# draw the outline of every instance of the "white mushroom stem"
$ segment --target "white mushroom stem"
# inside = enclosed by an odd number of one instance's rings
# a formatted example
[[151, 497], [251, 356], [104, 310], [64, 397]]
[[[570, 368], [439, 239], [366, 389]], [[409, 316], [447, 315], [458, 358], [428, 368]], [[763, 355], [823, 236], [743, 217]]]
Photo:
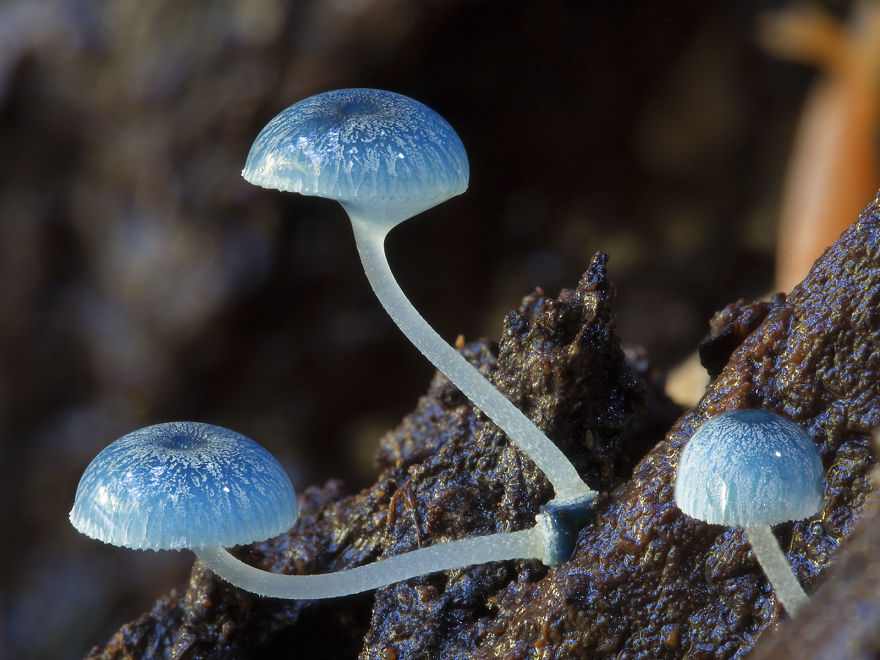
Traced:
[[281, 575], [257, 569], [237, 559], [221, 546], [193, 550], [198, 558], [215, 574], [237, 587], [267, 597], [294, 599], [318, 599], [338, 597], [379, 588], [418, 576], [487, 562], [517, 559], [545, 559], [549, 551], [546, 526], [540, 522], [535, 527], [522, 531], [500, 533], [443, 543], [394, 556], [361, 566], [332, 573], [313, 575]]
[[373, 218], [362, 220], [347, 206], [343, 204], [351, 219], [357, 245], [365, 272], [376, 295], [390, 316], [415, 346], [443, 373], [523, 451], [529, 456], [546, 475], [556, 491], [555, 502], [591, 500], [598, 494], [586, 485], [565, 455], [516, 407], [494, 387], [457, 351], [444, 341], [417, 311], [404, 294], [393, 275], [385, 255], [384, 242], [388, 232]]
[[775, 592], [778, 599], [792, 618], [796, 615], [798, 609], [807, 603], [809, 599], [797, 579], [785, 555], [782, 551], [769, 525], [745, 526], [746, 536], [758, 561]]

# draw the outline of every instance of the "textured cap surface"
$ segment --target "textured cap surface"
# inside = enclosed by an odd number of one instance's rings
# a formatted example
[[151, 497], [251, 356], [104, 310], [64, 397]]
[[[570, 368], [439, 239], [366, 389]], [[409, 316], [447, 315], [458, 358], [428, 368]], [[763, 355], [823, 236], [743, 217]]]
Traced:
[[713, 417], [697, 430], [681, 453], [675, 486], [675, 498], [680, 509], [687, 515], [709, 523], [733, 526], [772, 525], [791, 520], [800, 520], [811, 516], [821, 508], [824, 488], [824, 469], [816, 445], [801, 427], [787, 419], [763, 410], [737, 410]]
[[345, 206], [360, 210], [367, 207], [389, 205], [405, 209], [405, 219], [465, 191], [468, 183], [469, 165], [463, 144], [451, 126], [438, 114], [426, 106], [406, 96], [382, 90], [357, 88], [330, 91], [307, 98], [287, 108], [268, 123], [252, 145], [242, 175], [249, 182], [259, 186], [338, 200]]
[[137, 549], [175, 549], [238, 545], [273, 537], [291, 528], [296, 520], [296, 503], [294, 490], [283, 468], [267, 450], [245, 436], [221, 427], [191, 422], [172, 422], [143, 428], [121, 437], [99, 453], [86, 469], [79, 483], [70, 519], [75, 528], [88, 536], [111, 544]]

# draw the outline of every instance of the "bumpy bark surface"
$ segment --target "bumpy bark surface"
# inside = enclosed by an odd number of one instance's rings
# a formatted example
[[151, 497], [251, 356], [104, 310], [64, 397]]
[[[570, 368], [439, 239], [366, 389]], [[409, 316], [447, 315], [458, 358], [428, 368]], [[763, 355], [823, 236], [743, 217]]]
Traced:
[[[226, 658], [295, 651], [302, 657], [422, 658], [725, 658], [745, 656], [763, 633], [768, 641], [801, 623], [789, 621], [778, 634], [772, 630], [785, 617], [739, 530], [707, 525], [685, 517], [673, 503], [672, 484], [679, 451], [697, 426], [710, 416], [739, 407], [761, 407], [782, 413], [804, 426], [819, 446], [828, 473], [824, 510], [813, 519], [778, 526], [775, 531], [801, 582], [811, 594], [855, 528], [871, 495], [871, 429], [880, 425], [880, 195], [790, 294], [765, 304], [736, 303], [716, 317], [706, 354], [720, 371], [698, 406], [668, 428], [677, 413], [658, 393], [656, 379], [637, 355], [626, 359], [615, 332], [604, 256], [596, 256], [576, 289], [551, 300], [538, 291], [507, 317], [497, 352], [485, 342], [461, 347], [463, 352], [558, 443], [601, 496], [594, 507], [595, 520], [581, 531], [571, 560], [549, 571], [534, 560], [496, 563], [420, 578], [366, 595], [317, 603], [264, 600], [228, 587], [196, 563], [187, 593], [162, 599], [153, 611], [120, 630], [104, 649], [95, 649], [90, 657], [153, 657]], [[307, 491], [299, 524], [284, 537], [244, 549], [243, 558], [273, 571], [310, 573], [357, 565], [423, 545], [465, 536], [527, 527], [551, 490], [543, 476], [439, 374], [415, 411], [383, 439], [377, 460], [382, 473], [373, 488], [346, 498], [336, 483]], [[859, 611], [867, 622], [876, 619], [877, 586], [834, 580], [831, 570], [821, 598], [835, 597], [834, 612], [816, 608], [807, 614], [829, 622], [870, 593], [875, 605]], [[835, 648], [876, 648], [876, 626], [848, 626]], [[810, 657], [790, 642], [791, 657]]]

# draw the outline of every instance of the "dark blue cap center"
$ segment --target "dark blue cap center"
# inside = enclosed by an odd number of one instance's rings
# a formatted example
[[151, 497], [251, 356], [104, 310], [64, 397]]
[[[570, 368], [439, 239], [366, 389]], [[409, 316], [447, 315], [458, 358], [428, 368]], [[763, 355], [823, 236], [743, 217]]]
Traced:
[[158, 442], [162, 446], [168, 449], [182, 451], [189, 451], [202, 446], [206, 444], [206, 438], [183, 432], [174, 432], [163, 436]]

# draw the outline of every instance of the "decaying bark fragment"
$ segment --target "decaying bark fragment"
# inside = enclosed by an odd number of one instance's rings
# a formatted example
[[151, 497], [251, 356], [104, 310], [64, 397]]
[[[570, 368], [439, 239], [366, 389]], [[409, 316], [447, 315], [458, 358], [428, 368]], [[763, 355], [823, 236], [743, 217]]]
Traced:
[[695, 410], [684, 415], [636, 468], [631, 479], [606, 497], [596, 507], [597, 523], [582, 532], [574, 558], [537, 583], [511, 585], [496, 599], [498, 615], [486, 623], [479, 647], [485, 657], [530, 657], [552, 648], [547, 657], [655, 657], [727, 658], [745, 655], [761, 634], [782, 619], [782, 612], [759, 570], [740, 531], [702, 524], [684, 517], [673, 504], [672, 485], [679, 450], [699, 424], [712, 415], [739, 407], [761, 407], [778, 411], [804, 425], [820, 447], [827, 470], [826, 505], [817, 519], [779, 526], [776, 531], [808, 593], [820, 571], [828, 565], [837, 546], [848, 538], [871, 493], [868, 471], [875, 462], [869, 444], [870, 430], [880, 425], [880, 195], [783, 302], [777, 297], [760, 325], [743, 340]]
[[[775, 531], [808, 593], [812, 593], [838, 548], [851, 534], [870, 494], [870, 432], [880, 421], [880, 195], [790, 295], [764, 307], [746, 305], [750, 315], [727, 362], [696, 409], [682, 416], [662, 438], [675, 413], [657, 392], [648, 370], [629, 367], [615, 333], [604, 257], [596, 256], [576, 289], [551, 300], [536, 291], [508, 318], [496, 353], [483, 341], [466, 346], [463, 352], [560, 445], [592, 486], [605, 493], [595, 504], [596, 522], [581, 531], [573, 558], [550, 571], [534, 561], [497, 563], [423, 577], [367, 595], [318, 603], [276, 601], [257, 598], [228, 587], [196, 564], [187, 594], [161, 600], [152, 612], [126, 627], [92, 657], [124, 657], [149, 648], [155, 656], [197, 658], [250, 657], [295, 650], [303, 657], [413, 658], [639, 658], [722, 658], [742, 656], [784, 616], [740, 532], [684, 518], [672, 500], [672, 483], [679, 450], [699, 424], [709, 416], [738, 407], [762, 407], [779, 412], [804, 425], [820, 447], [828, 476], [825, 509], [816, 519], [779, 526]], [[374, 487], [345, 498], [338, 484], [306, 492], [302, 520], [283, 538], [244, 549], [244, 558], [268, 569], [305, 573], [339, 569], [443, 540], [531, 526], [537, 507], [552, 496], [545, 478], [439, 374], [413, 413], [383, 440], [377, 461], [382, 472]]]
[[[244, 549], [244, 558], [270, 570], [306, 573], [335, 570], [449, 539], [532, 526], [539, 506], [553, 495], [545, 477], [439, 373], [414, 412], [384, 438], [376, 460], [382, 472], [374, 486], [352, 497], [343, 497], [338, 483], [306, 492], [300, 520], [288, 536]], [[504, 335], [497, 348], [481, 340], [460, 349], [564, 449], [592, 486], [605, 492], [617, 486], [680, 411], [662, 397], [659, 379], [643, 357], [634, 358], [630, 367], [614, 330], [612, 310], [613, 290], [607, 279], [604, 254], [595, 256], [577, 288], [552, 299], [537, 291], [505, 319]], [[455, 628], [463, 632], [484, 614], [486, 600], [511, 580], [537, 580], [547, 571], [536, 561], [494, 564], [427, 577], [374, 594], [317, 603], [288, 603], [258, 598], [232, 589], [196, 565], [186, 596], [163, 599], [152, 612], [119, 631], [106, 648], [93, 650], [92, 657], [126, 657], [148, 647], [157, 655], [185, 657], [242, 657], [294, 643], [297, 650], [312, 649], [317, 657], [355, 657], [370, 629], [369, 605], [376, 601], [374, 617], [385, 632], [394, 629], [400, 635], [412, 623], [418, 633], [406, 643], [413, 653], [428, 652]], [[441, 618], [430, 622], [407, 602], [427, 603]]]

